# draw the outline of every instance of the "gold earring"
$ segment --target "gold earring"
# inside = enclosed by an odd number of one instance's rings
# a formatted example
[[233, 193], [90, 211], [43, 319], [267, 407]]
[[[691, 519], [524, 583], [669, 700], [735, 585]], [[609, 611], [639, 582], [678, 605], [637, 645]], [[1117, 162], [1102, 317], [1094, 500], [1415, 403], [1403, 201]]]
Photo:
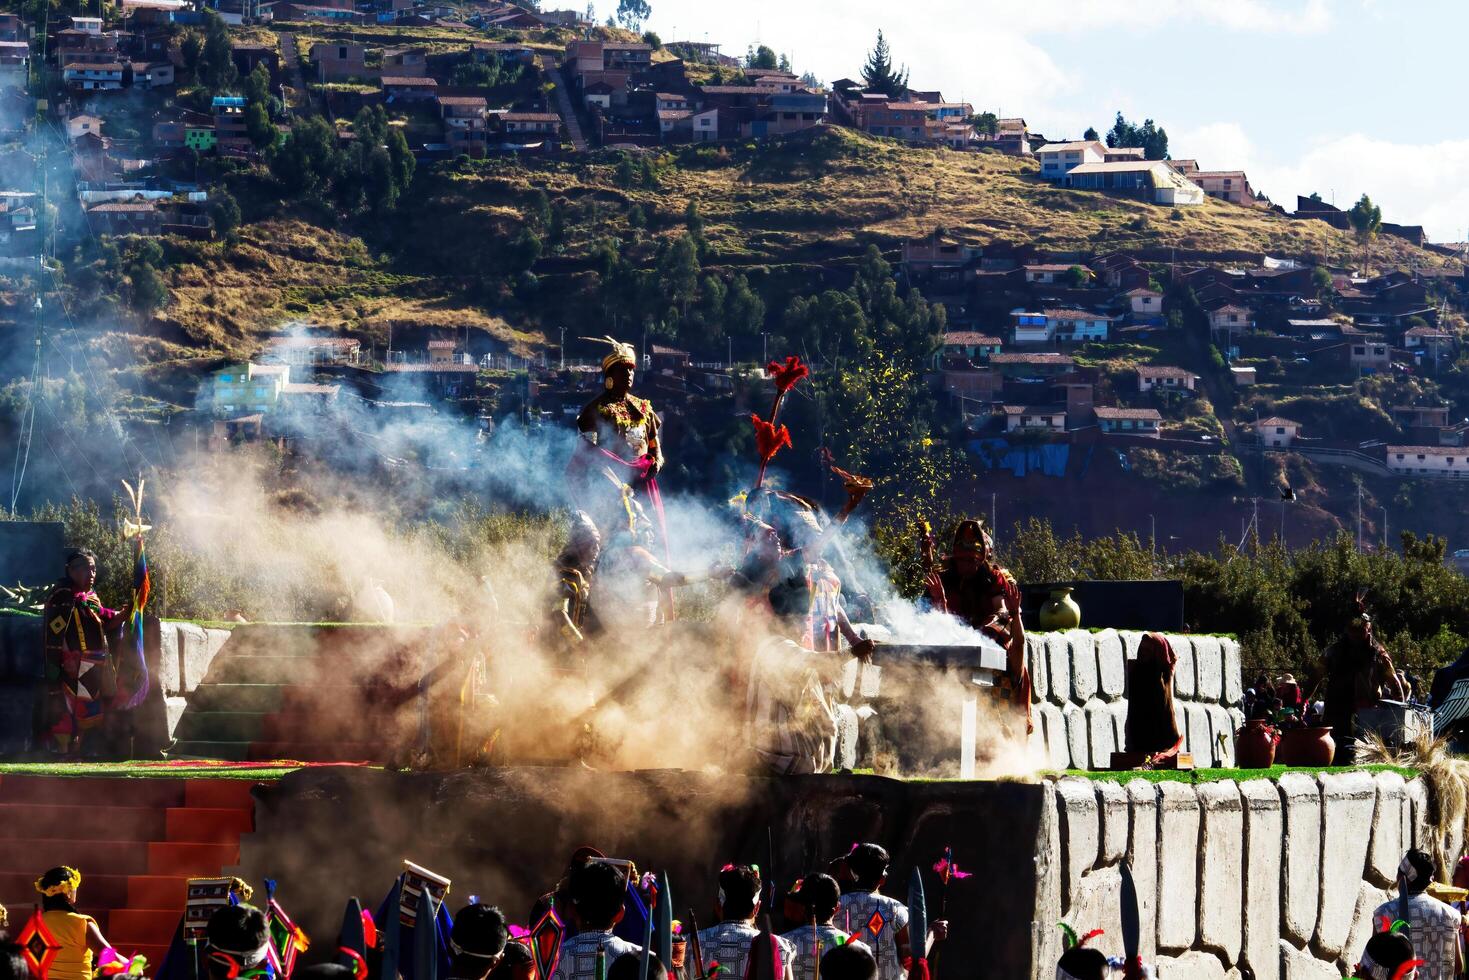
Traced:
[[613, 381], [609, 376], [604, 379], [604, 388], [610, 391], [613, 387]]

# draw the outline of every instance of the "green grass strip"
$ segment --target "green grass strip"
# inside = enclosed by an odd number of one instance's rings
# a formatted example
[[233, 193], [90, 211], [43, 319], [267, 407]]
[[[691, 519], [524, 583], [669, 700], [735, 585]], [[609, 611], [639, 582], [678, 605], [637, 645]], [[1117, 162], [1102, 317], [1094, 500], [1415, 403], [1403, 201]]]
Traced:
[[1407, 767], [1384, 764], [1374, 764], [1350, 767], [1299, 767], [1273, 766], [1269, 769], [1205, 768], [1190, 770], [1155, 770], [1103, 771], [1083, 770], [1047, 771], [1042, 774], [1051, 777], [1071, 776], [1100, 781], [1124, 783], [1139, 779], [1155, 782], [1183, 782], [1196, 784], [1224, 781], [1240, 782], [1259, 779], [1278, 780], [1284, 773], [1295, 772], [1308, 774], [1362, 772], [1395, 772], [1407, 779], [1416, 778], [1419, 774], [1417, 770]]

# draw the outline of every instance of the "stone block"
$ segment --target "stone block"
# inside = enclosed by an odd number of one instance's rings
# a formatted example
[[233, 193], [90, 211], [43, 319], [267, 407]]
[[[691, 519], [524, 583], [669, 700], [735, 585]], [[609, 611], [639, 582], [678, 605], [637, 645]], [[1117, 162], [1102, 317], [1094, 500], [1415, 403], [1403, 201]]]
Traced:
[[1070, 752], [1066, 720], [1060, 708], [1051, 703], [1041, 703], [1034, 706], [1034, 714], [1036, 731], [1041, 734], [1044, 745], [1043, 759], [1047, 768], [1054, 770], [1064, 770], [1070, 767]]
[[1110, 768], [1112, 752], [1119, 748], [1115, 734], [1114, 718], [1109, 705], [1094, 699], [1086, 703], [1083, 709], [1086, 716], [1089, 752], [1089, 768], [1096, 770], [1104, 770]]
[[1059, 818], [1061, 849], [1061, 900], [1063, 908], [1069, 911], [1078, 892], [1082, 877], [1096, 866], [1101, 840], [1101, 824], [1098, 802], [1091, 780], [1068, 776], [1056, 782], [1056, 801]]
[[1193, 636], [1190, 641], [1193, 649], [1197, 682], [1195, 696], [1199, 701], [1215, 703], [1221, 702], [1223, 698], [1223, 673], [1222, 652], [1217, 638], [1208, 636]]
[[1244, 834], [1241, 797], [1237, 784], [1228, 781], [1199, 784], [1197, 791], [1201, 812], [1202, 835], [1200, 848], [1199, 943], [1203, 949], [1221, 954], [1226, 963], [1238, 962], [1242, 943], [1243, 861]]
[[1220, 641], [1222, 661], [1224, 689], [1223, 700], [1227, 706], [1233, 707], [1242, 703], [1244, 687], [1239, 641], [1223, 637]]
[[1281, 797], [1274, 782], [1265, 778], [1240, 783], [1245, 848], [1243, 853], [1244, 886], [1242, 962], [1252, 971], [1256, 980], [1280, 980], [1280, 953], [1279, 949], [1283, 826]]
[[1212, 755], [1215, 766], [1230, 767], [1234, 766], [1235, 750], [1235, 726], [1228, 710], [1217, 704], [1210, 703], [1203, 706], [1209, 719]]
[[1149, 961], [1156, 953], [1158, 892], [1158, 856], [1157, 789], [1155, 784], [1138, 778], [1126, 784], [1131, 818], [1126, 856], [1132, 871], [1139, 901], [1139, 915], [1141, 924], [1140, 953]]
[[1058, 633], [1049, 633], [1044, 635], [1047, 666], [1049, 674], [1048, 693], [1049, 701], [1062, 706], [1071, 700], [1071, 663], [1070, 646], [1064, 634]]
[[1282, 801], [1284, 837], [1283, 868], [1282, 935], [1298, 946], [1306, 946], [1314, 937], [1320, 900], [1322, 815], [1320, 788], [1315, 779], [1303, 773], [1285, 772], [1279, 779], [1278, 786]]
[[1027, 633], [1025, 639], [1027, 668], [1031, 678], [1033, 701], [1042, 702], [1047, 699], [1050, 688], [1049, 684], [1050, 674], [1048, 667], [1046, 653], [1046, 645], [1043, 637], [1034, 633]]
[[1412, 847], [1432, 851], [1428, 846], [1430, 836], [1428, 828], [1428, 801], [1426, 784], [1420, 777], [1407, 783], [1405, 789], [1411, 809], [1410, 824]]
[[1120, 871], [1115, 866], [1093, 871], [1081, 880], [1071, 902], [1067, 907], [1064, 920], [1081, 934], [1094, 929], [1103, 929], [1103, 935], [1092, 940], [1089, 945], [1109, 956], [1121, 956], [1123, 952], [1121, 934]]
[[1083, 704], [1097, 695], [1099, 683], [1096, 645], [1091, 634], [1083, 630], [1073, 630], [1067, 632], [1065, 636], [1071, 652], [1071, 694], [1074, 701]]
[[1158, 951], [1165, 953], [1181, 953], [1194, 947], [1197, 935], [1198, 868], [1200, 825], [1200, 806], [1194, 785], [1177, 782], [1158, 783], [1158, 893], [1160, 897], [1157, 916], [1158, 932]]
[[1093, 639], [1097, 655], [1100, 695], [1109, 702], [1115, 702], [1126, 693], [1126, 685], [1127, 661], [1122, 642], [1116, 631], [1108, 629], [1095, 634]]
[[1376, 787], [1371, 772], [1347, 772], [1342, 774], [1325, 773], [1321, 774], [1322, 839], [1321, 898], [1314, 950], [1333, 959], [1340, 955], [1351, 930], [1360, 884], [1364, 876], [1376, 799]]
[[159, 644], [158, 677], [160, 687], [165, 697], [181, 694], [182, 660], [180, 648], [181, 640], [177, 623], [169, 622], [159, 622]]
[[1121, 783], [1106, 781], [1095, 781], [1094, 785], [1097, 796], [1101, 820], [1101, 840], [1099, 852], [1099, 865], [1110, 865], [1119, 861], [1126, 855], [1130, 825], [1129, 800], [1127, 790]]
[[1197, 677], [1193, 645], [1188, 636], [1171, 635], [1166, 638], [1177, 657], [1174, 679], [1174, 687], [1175, 695], [1187, 700], [1195, 699], [1197, 687]]
[[1161, 957], [1156, 960], [1158, 980], [1229, 980], [1225, 968], [1218, 957], [1208, 952], [1192, 951], [1176, 957]]
[[[228, 630], [209, 630], [191, 623], [174, 623], [178, 635], [181, 693], [192, 693], [203, 681], [215, 657], [231, 635]], [[222, 634], [219, 640], [212, 639], [211, 634]]]
[[1216, 754], [1208, 713], [1204, 705], [1191, 702], [1183, 702], [1185, 750], [1192, 753], [1198, 766], [1210, 766]]
[[1298, 949], [1289, 942], [1282, 939], [1280, 945], [1282, 962], [1281, 967], [1283, 980], [1340, 980], [1341, 974], [1336, 968], [1334, 963], [1314, 958], [1310, 953]]
[[1060, 866], [1061, 844], [1058, 803], [1054, 781], [1047, 780], [1042, 785], [1043, 798], [1039, 820], [1035, 854], [1036, 920], [1032, 928], [1031, 945], [1034, 963], [1054, 963], [1060, 958], [1062, 945], [1061, 932], [1054, 926], [1064, 915], [1060, 894], [1061, 870]]
[[1376, 801], [1372, 822], [1372, 830], [1366, 878], [1376, 886], [1386, 888], [1394, 884], [1398, 866], [1408, 847], [1404, 844], [1402, 815], [1405, 796], [1405, 780], [1395, 772], [1382, 772], [1375, 775]]
[[1230, 719], [1230, 723], [1234, 732], [1238, 733], [1243, 729], [1246, 720], [1245, 715], [1242, 709], [1235, 707], [1227, 709]]
[[1338, 965], [1344, 974], [1350, 974], [1358, 963], [1367, 942], [1377, 928], [1372, 915], [1380, 905], [1394, 897], [1394, 893], [1377, 888], [1363, 881], [1359, 886], [1351, 931], [1338, 959]]
[[1087, 716], [1080, 706], [1068, 703], [1061, 709], [1065, 720], [1069, 760], [1065, 768], [1086, 769], [1090, 767], [1090, 760], [1087, 725], [1088, 721]]
[[168, 739], [174, 738], [180, 721], [187, 706], [187, 699], [181, 695], [173, 695], [164, 697], [165, 720]]
[[1113, 724], [1114, 740], [1119, 749], [1125, 751], [1126, 741], [1126, 734], [1127, 702], [1122, 699], [1107, 706]]
[[1137, 657], [1141, 639], [1145, 635], [1142, 631], [1128, 630], [1118, 630], [1117, 634], [1123, 645], [1125, 658], [1131, 661]]

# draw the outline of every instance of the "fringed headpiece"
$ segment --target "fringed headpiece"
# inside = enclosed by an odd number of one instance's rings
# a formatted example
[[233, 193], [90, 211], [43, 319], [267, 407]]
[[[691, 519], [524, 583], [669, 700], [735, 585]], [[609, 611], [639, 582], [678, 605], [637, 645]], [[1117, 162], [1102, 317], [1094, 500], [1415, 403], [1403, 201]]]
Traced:
[[62, 873], [61, 880], [49, 885], [43, 884], [47, 876], [36, 879], [34, 885], [37, 892], [46, 897], [52, 897], [63, 893], [69, 888], [79, 888], [82, 881], [80, 872], [72, 868], [63, 866], [59, 869]]
[[953, 553], [977, 553], [990, 550], [992, 546], [992, 542], [981, 521], [972, 519], [967, 519], [960, 522], [954, 532], [952, 547]]
[[607, 336], [602, 338], [584, 337], [579, 339], [595, 343], [608, 344], [611, 348], [611, 352], [602, 359], [602, 369], [605, 374], [616, 364], [624, 363], [634, 368], [637, 368], [637, 354], [635, 349], [632, 345]]

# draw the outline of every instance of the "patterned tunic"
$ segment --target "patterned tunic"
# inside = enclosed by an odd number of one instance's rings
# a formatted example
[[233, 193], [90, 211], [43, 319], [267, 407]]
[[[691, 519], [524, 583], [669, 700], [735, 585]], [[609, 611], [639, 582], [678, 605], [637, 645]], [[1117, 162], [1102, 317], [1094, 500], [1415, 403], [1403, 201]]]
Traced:
[[606, 967], [609, 972], [617, 959], [626, 954], [642, 955], [642, 947], [628, 942], [613, 935], [611, 930], [580, 933], [563, 941], [557, 966], [550, 980], [594, 980], [595, 976], [597, 949], [606, 949]]
[[[712, 963], [717, 963], [731, 970], [734, 978], [742, 978], [746, 976], [751, 941], [760, 934], [760, 930], [750, 923], [743, 921], [727, 921], [699, 931], [698, 935], [701, 954], [707, 967]], [[783, 961], [788, 967], [795, 959], [795, 948], [785, 938], [777, 936], [776, 940], [780, 947]]]
[[[1459, 975], [1457, 971], [1460, 954], [1462, 916], [1451, 906], [1426, 894], [1407, 897], [1407, 920], [1410, 927], [1408, 934], [1412, 941], [1415, 955], [1426, 962], [1416, 972], [1416, 980], [1455, 980]], [[1396, 898], [1377, 907], [1373, 915], [1373, 922], [1379, 922], [1385, 917], [1390, 921], [1402, 918], [1402, 904]]]
[[793, 963], [794, 980], [814, 980], [816, 955], [815, 950], [816, 943], [819, 938], [823, 955], [839, 944], [845, 942], [848, 937], [846, 933], [831, 925], [819, 925], [814, 928], [808, 926], [796, 929], [784, 934], [781, 938], [790, 943], [796, 951]]
[[107, 636], [121, 627], [122, 613], [102, 606], [95, 591], [78, 591], [68, 582], [60, 582], [44, 605], [42, 617], [44, 633], [44, 676], [47, 685], [42, 734], [54, 736], [62, 749], [71, 738], [100, 725], [117, 689], [117, 666], [109, 654]]
[[[893, 898], [869, 891], [853, 891], [842, 895], [836, 921], [849, 930], [853, 939], [862, 941], [872, 948], [878, 960], [878, 980], [903, 980], [905, 974], [897, 948], [897, 935], [908, 926], [909, 914], [905, 905]], [[926, 936], [915, 941], [926, 941]]]

